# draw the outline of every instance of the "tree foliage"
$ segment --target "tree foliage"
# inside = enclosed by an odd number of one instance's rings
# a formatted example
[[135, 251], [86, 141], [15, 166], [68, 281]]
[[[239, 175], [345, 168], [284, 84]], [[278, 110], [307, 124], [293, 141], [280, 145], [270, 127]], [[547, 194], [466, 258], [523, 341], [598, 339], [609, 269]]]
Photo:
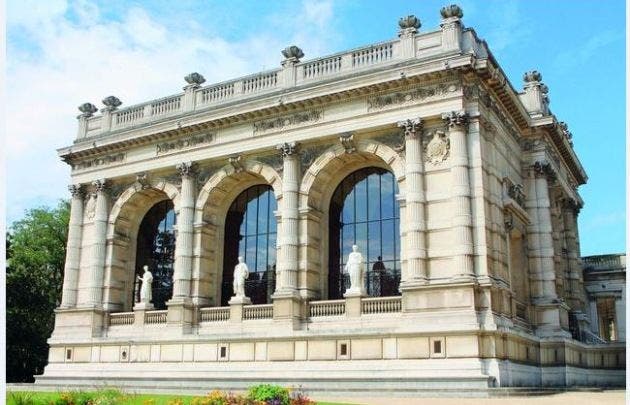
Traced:
[[56, 208], [37, 208], [28, 211], [23, 219], [13, 223], [7, 236], [6, 315], [7, 332], [6, 339], [6, 374], [7, 382], [26, 382], [33, 381], [33, 375], [41, 374], [47, 362], [48, 348], [46, 341], [52, 332], [54, 324], [54, 309], [60, 304], [64, 270], [69, 213], [69, 203], [61, 200]]

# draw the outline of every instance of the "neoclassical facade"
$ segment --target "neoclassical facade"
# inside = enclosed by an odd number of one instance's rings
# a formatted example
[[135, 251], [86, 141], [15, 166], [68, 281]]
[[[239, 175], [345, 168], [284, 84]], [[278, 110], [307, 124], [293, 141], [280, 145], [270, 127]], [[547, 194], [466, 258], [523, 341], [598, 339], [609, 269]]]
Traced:
[[[198, 72], [187, 75], [183, 93], [124, 108], [116, 97], [106, 97], [99, 115], [94, 104], [81, 104], [77, 140], [58, 153], [72, 168], [72, 199], [63, 295], [51, 338], [49, 364], [37, 383], [76, 384], [102, 382], [138, 387], [237, 388], [263, 381], [302, 386], [313, 391], [454, 388], [529, 386], [612, 385], [625, 382], [625, 344], [595, 339], [580, 258], [577, 216], [583, 203], [577, 190], [588, 179], [573, 149], [570, 130], [550, 112], [548, 90], [537, 71], [526, 72], [522, 92], [513, 88], [484, 41], [462, 23], [462, 10], [455, 4], [441, 9], [442, 21], [438, 30], [422, 31], [415, 15], [401, 18], [396, 39], [309, 61], [297, 46], [285, 48], [280, 68], [209, 86]], [[364, 294], [345, 294], [349, 282], [345, 264], [354, 244], [365, 260]], [[245, 283], [246, 300], [233, 300], [233, 271], [240, 255], [250, 271]], [[138, 305], [141, 267], [148, 266], [153, 275], [151, 304]]]

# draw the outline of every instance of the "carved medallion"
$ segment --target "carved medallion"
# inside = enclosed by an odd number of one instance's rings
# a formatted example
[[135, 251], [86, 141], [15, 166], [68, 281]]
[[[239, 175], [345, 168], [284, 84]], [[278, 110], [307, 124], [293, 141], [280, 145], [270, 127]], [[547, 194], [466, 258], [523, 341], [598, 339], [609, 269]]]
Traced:
[[433, 134], [433, 138], [428, 142], [426, 149], [426, 157], [428, 162], [435, 165], [442, 163], [448, 157], [450, 145], [448, 138], [444, 132], [440, 130], [436, 130]]

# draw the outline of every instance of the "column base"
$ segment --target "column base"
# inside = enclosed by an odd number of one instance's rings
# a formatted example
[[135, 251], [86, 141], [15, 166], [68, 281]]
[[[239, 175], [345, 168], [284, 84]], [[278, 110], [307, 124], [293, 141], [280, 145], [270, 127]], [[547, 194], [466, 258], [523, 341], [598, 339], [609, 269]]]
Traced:
[[533, 306], [535, 319], [535, 324], [536, 328], [535, 332], [537, 336], [547, 338], [562, 338], [571, 339], [572, 336], [569, 330], [568, 314], [569, 308], [565, 303], [556, 299], [542, 300], [539, 298]]
[[288, 323], [293, 330], [297, 330], [301, 328], [301, 320], [306, 318], [305, 310], [306, 312], [305, 306], [297, 291], [295, 290], [291, 290], [289, 291], [281, 291], [277, 292], [272, 295], [273, 309], [273, 317], [274, 321], [282, 323]]
[[190, 333], [191, 327], [195, 320], [193, 316], [195, 312], [190, 298], [181, 298], [177, 297], [172, 299], [166, 303], [167, 307], [167, 324], [170, 326], [177, 326], [181, 327], [183, 333]]

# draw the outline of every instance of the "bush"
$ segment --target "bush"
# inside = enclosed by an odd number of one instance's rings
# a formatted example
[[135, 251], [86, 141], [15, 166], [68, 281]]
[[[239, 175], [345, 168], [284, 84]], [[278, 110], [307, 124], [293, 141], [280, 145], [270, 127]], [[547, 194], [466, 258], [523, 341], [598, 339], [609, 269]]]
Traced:
[[290, 405], [289, 389], [277, 385], [261, 384], [251, 387], [248, 391], [247, 398], [257, 401], [263, 402], [269, 405]]
[[8, 401], [7, 403], [11, 405], [34, 405], [33, 394], [26, 392], [9, 392], [7, 396]]

